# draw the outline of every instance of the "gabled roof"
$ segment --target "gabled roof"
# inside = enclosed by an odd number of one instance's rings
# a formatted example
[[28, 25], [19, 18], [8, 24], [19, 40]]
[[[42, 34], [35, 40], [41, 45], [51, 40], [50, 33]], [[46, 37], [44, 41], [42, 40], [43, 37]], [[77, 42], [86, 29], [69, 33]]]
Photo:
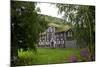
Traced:
[[[61, 24], [53, 23], [48, 23], [48, 28], [50, 26], [51, 27], [55, 27], [56, 29], [55, 33], [57, 33], [67, 31], [72, 28], [68, 25]], [[46, 30], [45, 32], [40, 33], [40, 35], [42, 35], [46, 34]]]
[[49, 23], [48, 26], [55, 27], [56, 28], [56, 32], [60, 32], [67, 31], [72, 28], [68, 25], [60, 24], [53, 23]]

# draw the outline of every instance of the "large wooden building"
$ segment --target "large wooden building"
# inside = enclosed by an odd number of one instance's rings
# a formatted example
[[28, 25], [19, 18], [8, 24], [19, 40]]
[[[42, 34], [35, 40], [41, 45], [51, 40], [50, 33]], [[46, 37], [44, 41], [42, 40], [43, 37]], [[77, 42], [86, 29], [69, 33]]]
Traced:
[[74, 37], [74, 34], [71, 28], [67, 25], [60, 25], [52, 23], [51, 23], [49, 24], [48, 25], [48, 29], [44, 32], [40, 33], [40, 35], [38, 36], [40, 36], [39, 40], [39, 44], [38, 47], [43, 47], [56, 48], [60, 47], [61, 48], [68, 48], [66, 47], [70, 48], [73, 48], [74, 47], [75, 49], [76, 45], [76, 40], [75, 42], [73, 35]]

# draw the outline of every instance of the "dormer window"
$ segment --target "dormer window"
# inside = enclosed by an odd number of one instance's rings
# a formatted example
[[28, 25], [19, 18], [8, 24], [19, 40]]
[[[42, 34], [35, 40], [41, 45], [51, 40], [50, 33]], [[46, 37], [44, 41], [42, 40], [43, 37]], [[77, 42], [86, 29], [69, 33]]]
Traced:
[[70, 31], [68, 31], [68, 37], [72, 37], [72, 32]]
[[48, 32], [52, 32], [53, 31], [52, 27], [49, 27], [47, 31]]
[[48, 32], [55, 32], [55, 28], [53, 27], [49, 27], [47, 31]]

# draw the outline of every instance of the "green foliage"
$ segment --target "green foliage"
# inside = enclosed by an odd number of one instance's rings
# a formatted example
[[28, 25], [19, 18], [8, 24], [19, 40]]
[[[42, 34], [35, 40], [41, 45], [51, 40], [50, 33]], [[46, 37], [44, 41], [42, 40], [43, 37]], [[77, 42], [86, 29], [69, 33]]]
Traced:
[[15, 42], [11, 45], [18, 45], [19, 48], [22, 48], [26, 50], [29, 49], [33, 49], [37, 48], [35, 46], [37, 45], [35, 45], [37, 42], [39, 33], [44, 30], [45, 30], [45, 29], [47, 25], [45, 24], [47, 24], [44, 18], [41, 18], [37, 13], [35, 9], [35, 3], [33, 2], [29, 2], [15, 1], [11, 1], [11, 24], [12, 26], [11, 31], [12, 29], [11, 33], [12, 37], [12, 42]]
[[20, 63], [19, 61], [17, 65], [30, 65], [45, 64], [50, 64], [54, 63], [52, 64], [57, 63], [55, 64], [60, 63], [64, 63], [72, 61], [69, 59], [73, 56], [77, 57], [77, 63], [79, 61], [83, 61], [81, 60], [85, 57], [81, 57], [80, 54], [80, 49], [73, 49], [59, 48], [54, 49], [48, 48], [39, 48], [38, 47], [37, 52], [35, 55], [34, 52], [32, 50], [24, 51], [19, 51], [18, 53], [20, 60], [21, 58]]
[[95, 6], [80, 5], [66, 4], [68, 5], [64, 4], [59, 4], [55, 5], [59, 8], [59, 13], [64, 13], [64, 19], [70, 22], [72, 22], [70, 23], [74, 26], [72, 26], [75, 34], [75, 37], [80, 48], [81, 47], [87, 47], [88, 46], [90, 51], [92, 55], [90, 56], [94, 56], [95, 50]]
[[49, 23], [54, 23], [61, 24], [65, 24], [63, 23], [67, 21], [64, 21], [64, 19], [51, 16], [40, 14], [39, 13], [40, 16], [45, 18], [45, 22], [46, 21]]
[[[24, 58], [18, 59], [18, 48], [19, 50], [21, 49], [25, 50], [25, 51], [30, 49], [34, 49], [35, 52], [36, 50], [36, 45], [35, 45], [37, 42], [39, 35], [40, 32], [45, 30], [47, 26], [47, 23], [44, 18], [43, 18], [38, 15], [36, 9], [35, 11], [35, 7], [36, 3], [32, 2], [16, 1], [11, 1], [11, 60], [12, 66], [15, 66], [17, 62], [17, 60], [23, 61], [21, 60], [23, 60], [25, 64], [27, 62], [29, 65], [30, 63], [30, 62], [28, 63], [26, 57]], [[17, 57], [16, 61], [15, 59], [14, 61], [14, 57]], [[32, 57], [31, 59], [27, 59], [31, 61]], [[29, 53], [28, 58], [30, 55]]]
[[36, 57], [37, 59], [35, 52], [34, 54], [34, 50], [29, 50], [25, 51], [21, 50], [22, 51], [18, 51], [18, 55], [20, 60], [16, 65], [31, 65], [31, 64], [36, 62]]

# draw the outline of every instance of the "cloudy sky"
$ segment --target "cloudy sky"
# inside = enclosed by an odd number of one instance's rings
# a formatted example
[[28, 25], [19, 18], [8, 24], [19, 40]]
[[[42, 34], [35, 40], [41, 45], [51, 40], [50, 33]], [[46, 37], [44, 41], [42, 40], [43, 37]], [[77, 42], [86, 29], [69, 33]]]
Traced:
[[58, 8], [56, 8], [56, 6], [52, 4], [48, 3], [37, 3], [37, 7], [39, 7], [41, 11], [41, 14], [43, 14], [55, 17], [61, 18], [63, 16], [60, 14], [58, 14]]

